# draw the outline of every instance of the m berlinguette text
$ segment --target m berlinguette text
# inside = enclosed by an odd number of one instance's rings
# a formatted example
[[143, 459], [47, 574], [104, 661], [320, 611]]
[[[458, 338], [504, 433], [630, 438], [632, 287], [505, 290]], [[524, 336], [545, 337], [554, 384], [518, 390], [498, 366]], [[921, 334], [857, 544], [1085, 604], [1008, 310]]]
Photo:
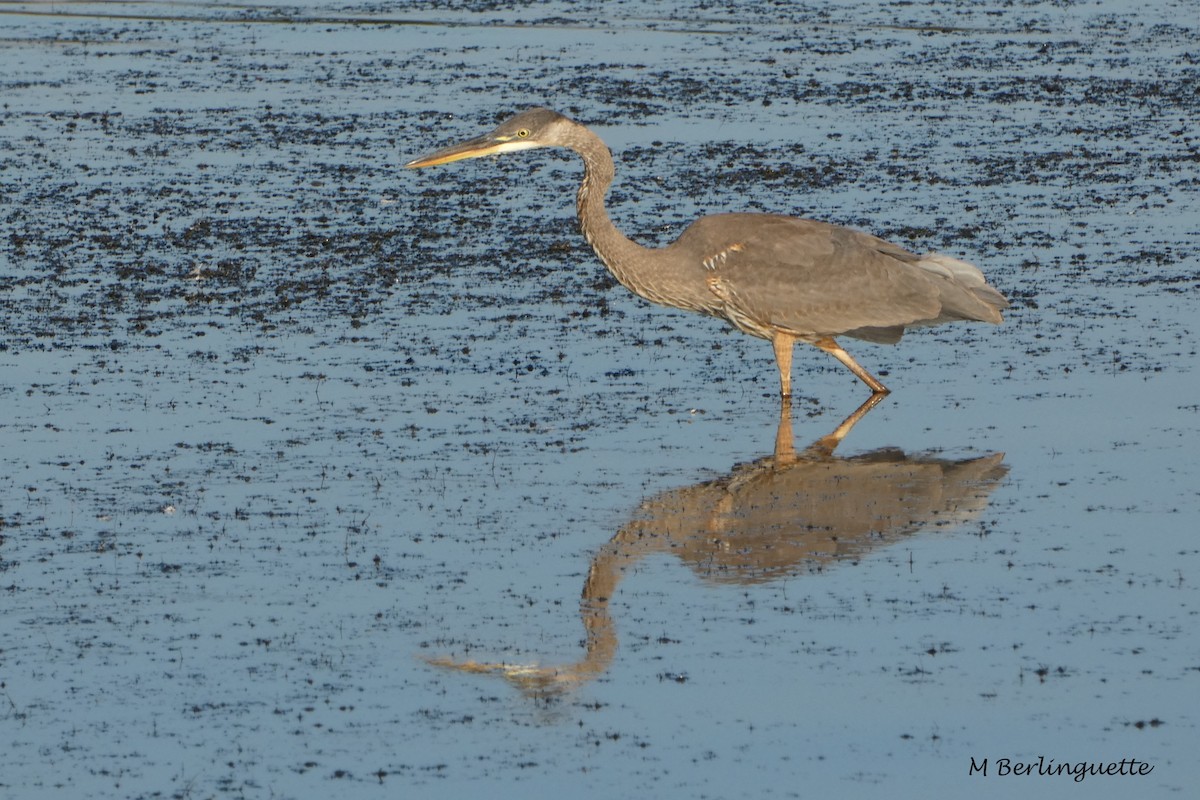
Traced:
[[1080, 782], [1089, 776], [1145, 776], [1153, 771], [1154, 765], [1138, 759], [1128, 758], [1111, 762], [1060, 762], [1041, 756], [1034, 761], [1021, 761], [1009, 758], [994, 759], [990, 764], [988, 757], [979, 761], [972, 755], [968, 775], [980, 774], [985, 777], [992, 775], [1000, 777], [1009, 776], [1071, 776], [1075, 782]]

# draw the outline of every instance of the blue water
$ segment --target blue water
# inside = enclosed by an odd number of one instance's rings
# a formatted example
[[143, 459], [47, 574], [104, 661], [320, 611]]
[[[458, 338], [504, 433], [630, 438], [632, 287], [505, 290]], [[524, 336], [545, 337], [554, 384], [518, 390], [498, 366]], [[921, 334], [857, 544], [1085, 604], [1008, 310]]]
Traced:
[[[555, 4], [484, 10], [314, 3], [284, 8], [143, 4], [0, 4], [0, 171], [0, 597], [0, 797], [607, 797], [1011, 796], [1176, 797], [1196, 783], [1197, 571], [1197, 231], [1195, 112], [1194, 20], [1171, 4], [1130, 12], [1121, 3], [888, 6], [848, 2], [787, 10]], [[896, 538], [840, 563], [800, 564], [768, 580], [718, 580], [666, 551], [631, 560], [608, 606], [619, 644], [602, 671], [561, 694], [526, 693], [500, 677], [445, 670], [426, 658], [568, 666], [586, 653], [580, 594], [602, 547], [658, 496], [713, 480], [772, 451], [778, 419], [771, 349], [708, 320], [652, 307], [606, 283], [571, 219], [577, 166], [563, 155], [533, 153], [408, 174], [404, 161], [537, 102], [593, 123], [618, 156], [612, 215], [631, 234], [662, 242], [697, 214], [749, 208], [819, 216], [974, 260], [1015, 302], [1005, 324], [917, 331], [896, 348], [847, 343], [895, 392], [857, 426], [837, 453], [848, 458], [888, 446], [956, 461], [1003, 451], [1007, 474], [967, 519]], [[795, 436], [801, 446], [827, 433], [865, 398], [863, 387], [820, 352], [797, 350]], [[997, 760], [1144, 761], [1154, 770], [1143, 776], [1001, 776]], [[828, 164], [828, 183], [802, 186], [784, 168]], [[355, 14], [438, 24], [353, 25]], [[375, 251], [355, 243], [392, 232]]]

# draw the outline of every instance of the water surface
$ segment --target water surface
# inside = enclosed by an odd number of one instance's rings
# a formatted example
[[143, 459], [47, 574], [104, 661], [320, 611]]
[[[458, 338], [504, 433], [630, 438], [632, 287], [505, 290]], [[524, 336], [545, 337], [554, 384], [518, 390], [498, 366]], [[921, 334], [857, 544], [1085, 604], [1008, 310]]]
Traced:
[[[777, 9], [640, 4], [385, 5], [2, 4], [0, 47], [0, 404], [0, 794], [16, 797], [422, 796], [888, 797], [902, 794], [1176, 797], [1196, 782], [1198, 557], [1196, 472], [1199, 227], [1195, 22], [1187, 4], [876, 5], [850, 0]], [[954, 326], [912, 333], [896, 348], [847, 343], [893, 390], [819, 466], [773, 471], [779, 416], [771, 348], [709, 320], [649, 306], [613, 284], [574, 229], [572, 197], [581, 169], [568, 155], [542, 152], [406, 174], [404, 161], [536, 103], [592, 123], [616, 152], [613, 219], [643, 243], [666, 243], [698, 214], [745, 209], [812, 215], [976, 261], [1015, 304], [1003, 326]], [[798, 450], [828, 434], [865, 399], [862, 385], [821, 352], [797, 350], [792, 434]], [[898, 479], [939, 500], [834, 552], [804, 532], [854, 526], [819, 514]], [[998, 760], [1038, 761], [1075, 764], [1140, 759], [1154, 768], [1141, 777], [998, 776]], [[448, 669], [445, 663], [508, 664], [513, 677]]]

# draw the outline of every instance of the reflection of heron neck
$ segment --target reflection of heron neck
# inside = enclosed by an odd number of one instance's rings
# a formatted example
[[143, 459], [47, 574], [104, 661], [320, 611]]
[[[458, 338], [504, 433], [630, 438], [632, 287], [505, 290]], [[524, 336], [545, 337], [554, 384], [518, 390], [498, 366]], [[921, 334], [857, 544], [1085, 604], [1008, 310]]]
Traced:
[[559, 668], [560, 672], [570, 675], [573, 682], [583, 682], [591, 680], [603, 673], [613, 661], [618, 647], [618, 638], [615, 625], [608, 611], [608, 597], [601, 600], [589, 600], [585, 597], [581, 602], [580, 611], [586, 633], [585, 659], [571, 665]]
[[642, 524], [636, 522], [623, 528], [594, 555], [582, 593], [580, 611], [586, 637], [586, 658], [569, 669], [578, 676], [585, 679], [600, 674], [612, 660], [618, 647], [616, 628], [609, 611], [609, 604], [618, 584], [629, 569], [649, 553], [669, 549], [668, 540], [648, 532]]

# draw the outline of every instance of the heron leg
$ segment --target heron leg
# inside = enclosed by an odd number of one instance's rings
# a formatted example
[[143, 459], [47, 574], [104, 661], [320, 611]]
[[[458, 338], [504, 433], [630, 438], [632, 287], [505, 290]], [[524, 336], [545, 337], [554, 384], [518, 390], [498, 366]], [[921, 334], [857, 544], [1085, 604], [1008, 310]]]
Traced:
[[832, 337], [825, 337], [811, 342], [815, 346], [834, 357], [849, 369], [861, 380], [869, 386], [875, 394], [887, 394], [891, 391], [854, 360], [849, 353], [839, 346]]
[[791, 368], [795, 342], [797, 337], [778, 330], [773, 332], [772, 343], [780, 375], [781, 394], [782, 398], [791, 398]]

